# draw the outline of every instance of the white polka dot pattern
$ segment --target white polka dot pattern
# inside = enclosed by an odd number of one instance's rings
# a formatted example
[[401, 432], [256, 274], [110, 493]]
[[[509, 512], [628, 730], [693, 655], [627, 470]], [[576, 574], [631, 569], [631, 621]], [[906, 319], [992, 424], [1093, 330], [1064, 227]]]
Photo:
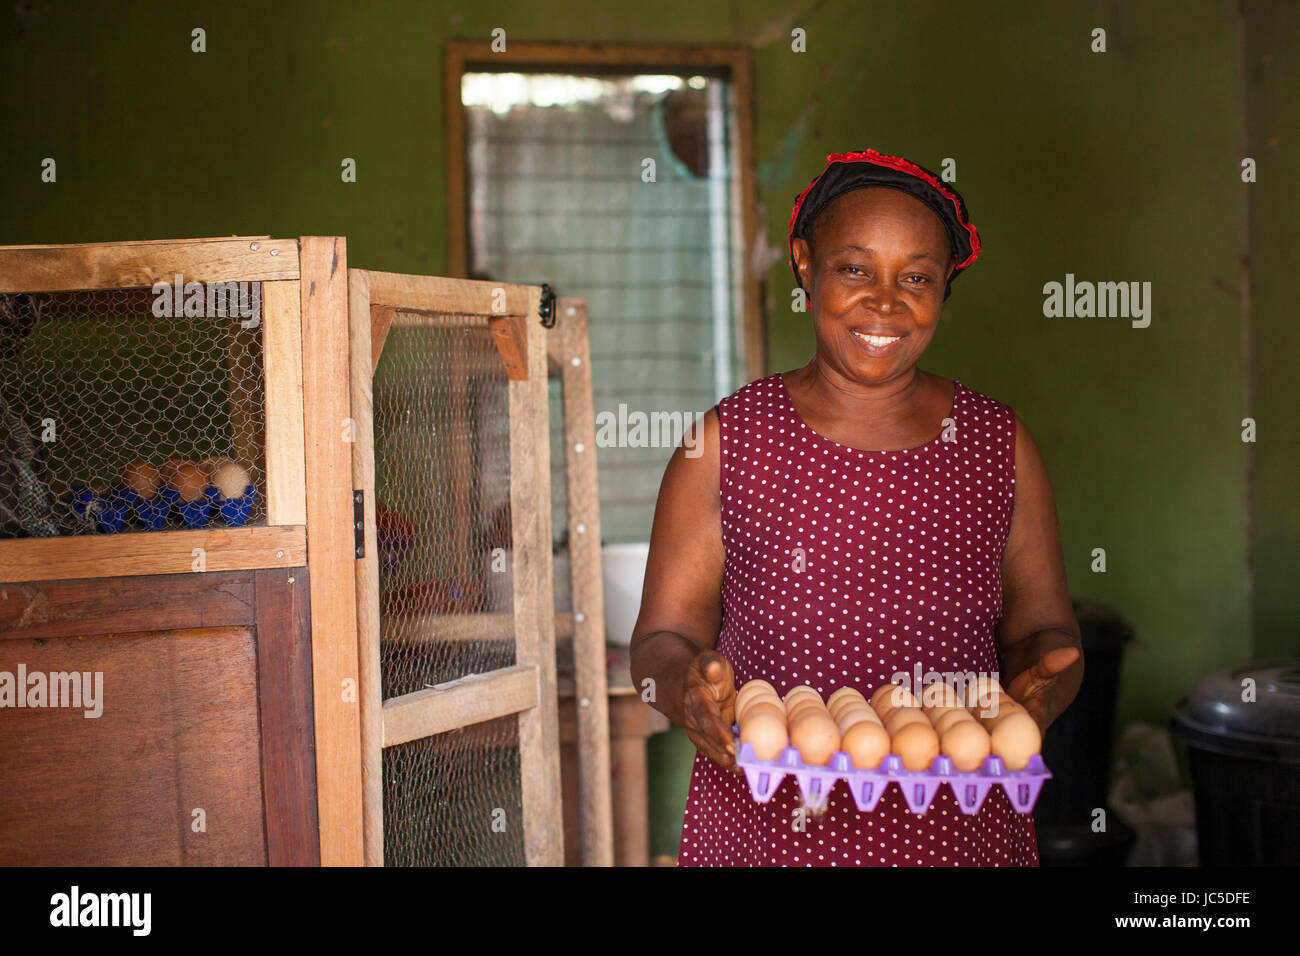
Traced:
[[[779, 373], [749, 384], [717, 404], [720, 424], [722, 529], [726, 555], [719, 649], [732, 663], [738, 683], [764, 677], [782, 693], [806, 683], [825, 695], [847, 684], [869, 693], [898, 671], [995, 672], [998, 666], [993, 633], [1002, 608], [1000, 567], [1014, 500], [1015, 418], [1011, 408], [954, 381], [953, 438], [895, 452], [860, 451], [818, 435], [799, 416]], [[1032, 816], [1015, 813], [1001, 788], [993, 787], [977, 815], [963, 815], [946, 785], [925, 814], [912, 814], [892, 784], [873, 813], [860, 813], [843, 783], [837, 784], [821, 817], [807, 815], [802, 832], [797, 826], [799, 799], [794, 777], [789, 776], [769, 803], [755, 803], [744, 780], [696, 753], [679, 854], [682, 866], [1039, 865]]]

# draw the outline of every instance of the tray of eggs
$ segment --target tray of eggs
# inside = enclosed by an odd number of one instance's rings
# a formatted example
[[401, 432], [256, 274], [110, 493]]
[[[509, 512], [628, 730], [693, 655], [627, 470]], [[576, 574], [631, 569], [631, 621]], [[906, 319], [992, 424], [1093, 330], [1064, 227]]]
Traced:
[[229, 458], [216, 457], [197, 462], [173, 458], [156, 467], [145, 461], [134, 461], [127, 465], [119, 481], [97, 490], [77, 486], [63, 496], [64, 503], [81, 519], [92, 522], [103, 533], [118, 533], [133, 519], [146, 530], [163, 530], [170, 520], [186, 528], [202, 528], [218, 514], [228, 526], [241, 526], [247, 522], [256, 494], [247, 470]]
[[736, 697], [737, 765], [743, 769], [755, 801], [768, 802], [787, 775], [795, 776], [805, 806], [816, 811], [824, 806], [837, 781], [844, 780], [861, 812], [873, 811], [890, 783], [897, 783], [911, 812], [924, 814], [941, 786], [947, 783], [964, 814], [976, 814], [992, 786], [1002, 786], [1016, 812], [1030, 813], [1045, 780], [1052, 777], [1041, 757], [1041, 731], [1033, 717], [991, 678], [981, 678], [966, 687], [964, 700], [950, 684], [927, 684], [919, 699], [902, 686], [884, 684], [867, 699], [854, 687], [840, 687], [826, 701], [810, 686], [797, 686], [782, 699], [771, 684], [760, 679], [745, 683]]

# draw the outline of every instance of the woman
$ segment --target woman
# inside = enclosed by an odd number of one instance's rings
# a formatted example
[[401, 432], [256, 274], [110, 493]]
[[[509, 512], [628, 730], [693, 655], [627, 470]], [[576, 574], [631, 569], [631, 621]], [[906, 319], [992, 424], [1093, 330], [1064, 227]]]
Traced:
[[1068, 593], [1052, 492], [1041, 455], [1027, 429], [1008, 405], [916, 367], [936, 328], [952, 280], [979, 256], [979, 239], [958, 193], [918, 165], [870, 151], [828, 156], [827, 168], [796, 199], [788, 232], [792, 269], [808, 300], [817, 352], [807, 366], [753, 382], [718, 403], [703, 419], [704, 454], [690, 457], [679, 447], [665, 471], [654, 520], [641, 609], [632, 642], [632, 675], [638, 686], [654, 688], [654, 706], [685, 729], [697, 748], [679, 854], [680, 865], [1038, 865], [1032, 817], [1014, 812], [1001, 788], [993, 788], [977, 815], [962, 815], [948, 787], [942, 787], [925, 815], [912, 814], [893, 785], [872, 813], [860, 813], [843, 785], [835, 788], [822, 815], [802, 814], [795, 780], [789, 776], [769, 803], [756, 803], [734, 761], [734, 690], [749, 679], [766, 678], [782, 694], [803, 683], [824, 695], [849, 684], [867, 693], [903, 673], [994, 674], [1045, 730], [1076, 695], [1084, 670], [1078, 630]]

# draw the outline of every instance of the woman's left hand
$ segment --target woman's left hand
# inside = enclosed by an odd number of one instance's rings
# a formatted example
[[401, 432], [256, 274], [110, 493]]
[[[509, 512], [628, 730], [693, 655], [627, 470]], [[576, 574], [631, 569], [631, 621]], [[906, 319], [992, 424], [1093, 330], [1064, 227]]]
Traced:
[[1072, 666], [1080, 658], [1080, 650], [1074, 647], [1059, 647], [1046, 653], [1034, 664], [1017, 675], [1005, 688], [1008, 694], [1025, 708], [1044, 731], [1044, 713], [1048, 706], [1050, 697], [1060, 674]]

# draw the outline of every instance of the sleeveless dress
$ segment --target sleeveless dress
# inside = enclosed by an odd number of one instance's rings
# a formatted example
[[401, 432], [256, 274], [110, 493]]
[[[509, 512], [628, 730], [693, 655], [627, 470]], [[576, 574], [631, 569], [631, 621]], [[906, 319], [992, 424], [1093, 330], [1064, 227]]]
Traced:
[[[999, 665], [993, 632], [1003, 610], [1000, 565], [1010, 525], [1015, 479], [1015, 419], [1011, 408], [956, 382], [951, 420], [937, 439], [916, 448], [891, 452], [859, 451], [819, 435], [799, 416], [780, 373], [749, 384], [719, 402], [721, 523], [726, 557], [722, 588], [723, 616], [717, 648], [733, 665], [737, 686], [757, 677], [769, 680], [780, 694], [807, 683], [825, 697], [841, 686], [852, 685], [867, 695], [901, 671], [909, 674], [914, 689], [918, 672], [997, 674]], [[1033, 816], [1015, 812], [1001, 787], [993, 787], [977, 814], [963, 815], [946, 784], [924, 814], [912, 813], [892, 783], [873, 812], [861, 813], [842, 781], [837, 783], [821, 816], [796, 814], [801, 804], [794, 776], [788, 776], [768, 803], [755, 802], [744, 779], [696, 753], [678, 857], [680, 866], [1038, 866]]]

